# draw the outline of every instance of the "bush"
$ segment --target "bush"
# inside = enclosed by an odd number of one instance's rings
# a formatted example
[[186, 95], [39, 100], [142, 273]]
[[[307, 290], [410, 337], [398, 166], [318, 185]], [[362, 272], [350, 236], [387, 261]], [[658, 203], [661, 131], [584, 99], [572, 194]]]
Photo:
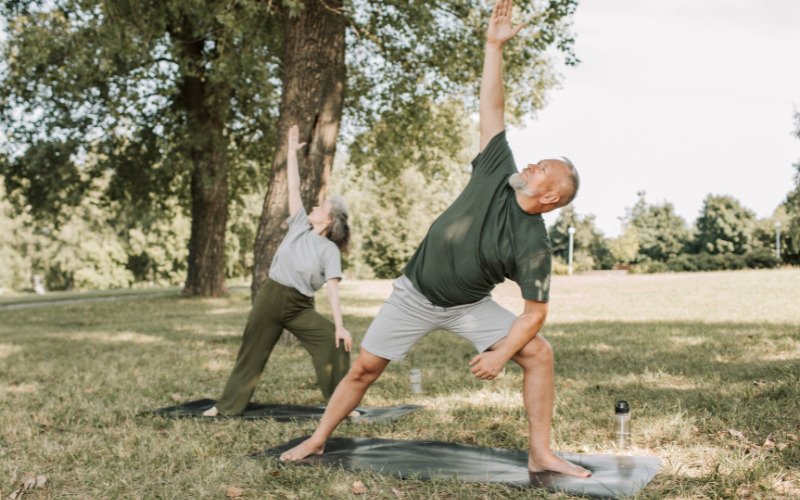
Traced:
[[759, 248], [744, 255], [748, 268], [759, 269], [770, 269], [779, 267], [781, 264], [781, 260], [777, 258], [772, 250], [767, 248]]
[[[759, 248], [742, 255], [730, 253], [720, 254], [712, 254], [704, 252], [696, 254], [684, 254], [669, 260], [666, 265], [669, 271], [680, 272], [714, 271], [719, 270], [734, 270], [750, 268], [761, 269], [778, 267], [781, 263], [768, 249]], [[650, 270], [652, 266], [646, 272], [661, 272]]]
[[666, 263], [659, 261], [651, 261], [647, 260], [633, 265], [629, 268], [629, 272], [635, 274], [663, 273], [671, 270]]

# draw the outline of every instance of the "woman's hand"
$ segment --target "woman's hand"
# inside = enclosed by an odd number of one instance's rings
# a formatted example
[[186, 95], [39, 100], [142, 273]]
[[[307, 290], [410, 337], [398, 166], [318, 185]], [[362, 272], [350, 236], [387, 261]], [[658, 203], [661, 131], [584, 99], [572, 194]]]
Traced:
[[289, 130], [287, 136], [288, 148], [289, 152], [295, 152], [302, 148], [307, 143], [298, 143], [299, 139], [299, 128], [297, 125], [293, 125]]
[[335, 342], [336, 348], [339, 348], [340, 341], [344, 341], [344, 348], [346, 352], [350, 352], [352, 347], [352, 338], [350, 332], [348, 331], [343, 327], [337, 327], [335, 333]]
[[488, 43], [499, 48], [509, 40], [517, 35], [521, 29], [525, 27], [527, 23], [522, 23], [514, 27], [511, 22], [511, 16], [513, 5], [512, 0], [497, 0], [492, 13], [486, 35]]

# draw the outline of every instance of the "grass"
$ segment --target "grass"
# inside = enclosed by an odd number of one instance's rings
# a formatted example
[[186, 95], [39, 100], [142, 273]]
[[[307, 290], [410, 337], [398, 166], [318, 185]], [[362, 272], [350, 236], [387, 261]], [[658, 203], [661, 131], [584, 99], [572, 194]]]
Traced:
[[[311, 432], [313, 423], [177, 420], [135, 416], [140, 410], [219, 394], [237, 351], [250, 297], [241, 287], [225, 299], [187, 300], [174, 293], [131, 300], [49, 304], [45, 307], [0, 310], [0, 497], [8, 497], [25, 473], [45, 474], [49, 482], [32, 495], [44, 498], [223, 498], [230, 485], [243, 489], [245, 498], [349, 498], [354, 480], [364, 481], [370, 498], [397, 498], [393, 489], [408, 498], [528, 498], [546, 493], [447, 481], [403, 481], [374, 474], [282, 465], [270, 459], [253, 460], [245, 456]], [[556, 348], [557, 394], [553, 437], [558, 449], [571, 452], [652, 454], [663, 458], [664, 468], [641, 494], [641, 498], [800, 498], [800, 384], [800, 303], [797, 299], [800, 269], [657, 275], [588, 274], [554, 278], [549, 321], [543, 333]], [[525, 449], [527, 439], [519, 389], [522, 371], [510, 365], [496, 381], [482, 382], [469, 375], [466, 362], [474, 355], [470, 344], [438, 331], [419, 343], [404, 362], [393, 363], [363, 401], [370, 406], [419, 403], [427, 408], [393, 423], [341, 426], [336, 435], [449, 441], [486, 446]], [[307, 355], [298, 347], [278, 345], [255, 395], [256, 401], [318, 404], [319, 396]], [[346, 326], [359, 341], [390, 288], [389, 281], [343, 282]], [[630, 449], [616, 450], [610, 433], [613, 402], [624, 397], [632, 404], [634, 438]], [[496, 299], [516, 312], [522, 306], [513, 283], [497, 288]], [[410, 395], [408, 373], [412, 366], [422, 368], [424, 395]], [[319, 309], [327, 313], [324, 294], [318, 298]]]

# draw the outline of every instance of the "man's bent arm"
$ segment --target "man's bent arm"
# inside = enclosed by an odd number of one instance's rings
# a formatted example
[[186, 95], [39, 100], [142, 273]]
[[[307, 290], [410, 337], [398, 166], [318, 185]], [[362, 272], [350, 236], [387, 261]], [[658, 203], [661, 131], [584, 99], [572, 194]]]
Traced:
[[498, 354], [502, 354], [506, 362], [510, 359], [539, 333], [546, 320], [548, 312], [548, 304], [544, 302], [540, 302], [526, 299], [524, 312], [512, 323], [509, 333], [505, 340], [496, 350]]
[[478, 378], [486, 380], [494, 379], [500, 372], [505, 364], [529, 342], [536, 337], [546, 320], [548, 309], [547, 303], [529, 300], [525, 300], [525, 311], [512, 323], [508, 335], [493, 347], [494, 349], [480, 353], [470, 361], [470, 371]]
[[484, 63], [480, 89], [480, 103], [479, 107], [480, 121], [480, 150], [482, 151], [493, 137], [505, 128], [504, 114], [505, 100], [503, 84], [503, 45], [517, 34], [526, 25], [522, 24], [512, 28], [510, 18], [513, 5], [511, 0], [498, 0], [494, 7], [487, 31]]

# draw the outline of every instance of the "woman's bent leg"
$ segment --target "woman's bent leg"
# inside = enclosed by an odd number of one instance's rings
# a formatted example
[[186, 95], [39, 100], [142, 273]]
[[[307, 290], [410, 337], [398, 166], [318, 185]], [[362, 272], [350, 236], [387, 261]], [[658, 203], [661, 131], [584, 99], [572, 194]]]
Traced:
[[329, 400], [338, 384], [347, 373], [350, 367], [350, 357], [343, 345], [336, 347], [335, 342], [335, 326], [330, 320], [317, 312], [312, 308], [308, 308], [286, 323], [286, 328], [294, 334], [311, 356], [320, 389], [325, 400]]

